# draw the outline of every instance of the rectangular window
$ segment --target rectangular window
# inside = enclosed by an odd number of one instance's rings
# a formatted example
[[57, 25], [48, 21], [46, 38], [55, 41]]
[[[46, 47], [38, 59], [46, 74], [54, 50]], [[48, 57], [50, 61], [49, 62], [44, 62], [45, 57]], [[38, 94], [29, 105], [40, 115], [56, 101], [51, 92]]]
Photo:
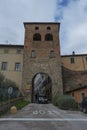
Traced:
[[2, 62], [1, 70], [7, 70], [7, 62]]
[[86, 63], [87, 61], [87, 57], [85, 57]]
[[81, 93], [81, 99], [83, 100], [85, 96], [85, 93]]
[[9, 49], [4, 49], [4, 53], [9, 53]]
[[19, 63], [15, 63], [15, 71], [20, 71], [21, 69], [21, 64]]
[[17, 49], [17, 54], [21, 54], [21, 49]]
[[75, 59], [73, 57], [71, 58], [70, 59], [71, 64], [74, 64], [75, 63]]
[[73, 98], [74, 96], [74, 91], [72, 94]]
[[32, 50], [31, 55], [32, 58], [35, 58], [36, 57], [36, 53], [35, 50]]
[[50, 58], [54, 58], [55, 56], [55, 54], [53, 50], [51, 51], [50, 52]]

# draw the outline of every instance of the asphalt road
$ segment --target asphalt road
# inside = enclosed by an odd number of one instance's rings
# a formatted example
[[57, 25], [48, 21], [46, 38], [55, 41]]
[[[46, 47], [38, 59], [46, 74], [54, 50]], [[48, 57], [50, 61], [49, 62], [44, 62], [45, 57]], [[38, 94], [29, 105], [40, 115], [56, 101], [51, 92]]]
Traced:
[[0, 118], [0, 130], [87, 130], [87, 114], [81, 113], [83, 112], [79, 112], [73, 111], [75, 112], [68, 111], [64, 111], [59, 109], [51, 104], [31, 104], [20, 110], [15, 114], [11, 114], [9, 113]]

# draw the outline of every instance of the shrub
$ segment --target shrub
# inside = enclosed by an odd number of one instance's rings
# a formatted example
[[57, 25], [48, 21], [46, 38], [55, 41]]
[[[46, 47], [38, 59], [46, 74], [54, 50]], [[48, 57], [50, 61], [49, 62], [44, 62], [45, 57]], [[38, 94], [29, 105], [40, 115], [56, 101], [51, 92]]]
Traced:
[[60, 96], [55, 96], [53, 100], [53, 104], [57, 106], [61, 109], [66, 110], [77, 110], [78, 109], [78, 105], [75, 101], [74, 98], [68, 95], [62, 95]]
[[[0, 102], [5, 101], [6, 101], [10, 98], [11, 99], [16, 98], [20, 96], [21, 96], [20, 90], [18, 88], [17, 84], [15, 82], [5, 78], [5, 77], [1, 72], [0, 74]], [[8, 88], [11, 87], [13, 88], [13, 91], [11, 95], [8, 94]]]
[[28, 102], [30, 101], [28, 101], [23, 100], [18, 102], [14, 105], [17, 107], [17, 110], [21, 109], [30, 103]]

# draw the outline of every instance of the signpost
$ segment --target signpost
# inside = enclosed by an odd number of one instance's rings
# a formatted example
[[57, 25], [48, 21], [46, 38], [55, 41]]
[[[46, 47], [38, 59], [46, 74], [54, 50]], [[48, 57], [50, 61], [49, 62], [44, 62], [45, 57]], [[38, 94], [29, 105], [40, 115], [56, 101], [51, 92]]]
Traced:
[[25, 93], [28, 94], [30, 93], [30, 85], [28, 83], [25, 88]]
[[14, 88], [10, 87], [8, 89], [8, 94], [11, 95], [13, 91], [13, 89]]
[[9, 101], [9, 107], [10, 105], [10, 97], [13, 92], [13, 89], [14, 88], [10, 87], [8, 89]]

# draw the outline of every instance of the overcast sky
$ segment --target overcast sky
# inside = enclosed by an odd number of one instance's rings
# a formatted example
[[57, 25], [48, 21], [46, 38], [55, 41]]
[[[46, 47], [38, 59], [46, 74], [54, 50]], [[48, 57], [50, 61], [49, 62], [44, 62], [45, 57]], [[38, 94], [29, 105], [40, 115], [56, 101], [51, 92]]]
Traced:
[[24, 29], [23, 22], [59, 22], [61, 23], [60, 28], [60, 38], [61, 54], [71, 54], [73, 50], [74, 52], [75, 50], [76, 54], [81, 54], [87, 53], [87, 0], [0, 0], [0, 44], [8, 44], [6, 43], [13, 44], [24, 44]]

